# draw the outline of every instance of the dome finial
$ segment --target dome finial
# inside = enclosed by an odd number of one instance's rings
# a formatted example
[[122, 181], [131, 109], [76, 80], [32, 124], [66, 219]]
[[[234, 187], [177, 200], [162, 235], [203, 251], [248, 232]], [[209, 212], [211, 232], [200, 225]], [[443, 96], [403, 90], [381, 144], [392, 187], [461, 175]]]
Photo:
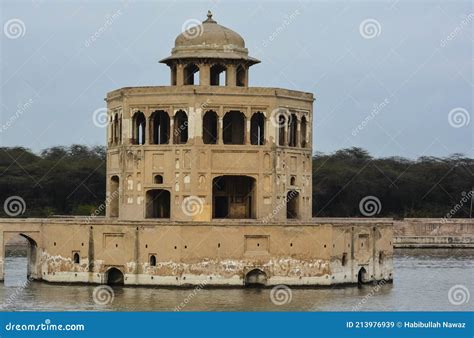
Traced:
[[212, 13], [209, 9], [207, 13], [207, 19], [203, 22], [212, 23], [217, 23], [215, 22], [217, 21], [213, 20], [212, 16], [214, 15]]

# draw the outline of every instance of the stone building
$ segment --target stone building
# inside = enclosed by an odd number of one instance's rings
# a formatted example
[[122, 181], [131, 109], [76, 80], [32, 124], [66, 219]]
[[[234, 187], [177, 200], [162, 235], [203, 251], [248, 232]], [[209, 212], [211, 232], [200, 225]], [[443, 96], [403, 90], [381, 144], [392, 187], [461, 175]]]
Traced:
[[[218, 24], [210, 13], [202, 25], [178, 35], [171, 56], [159, 61], [169, 66], [171, 73], [171, 86], [122, 88], [109, 93], [106, 99], [109, 113], [108, 144], [108, 178], [107, 193], [112, 202], [106, 215], [123, 220], [156, 219], [206, 221], [222, 218], [253, 219], [262, 220], [270, 217], [282, 222], [287, 219], [307, 220], [311, 218], [312, 173], [311, 156], [312, 94], [285, 89], [248, 86], [250, 68], [261, 61], [249, 56], [243, 38], [233, 31]], [[120, 198], [110, 198], [119, 191]]]
[[121, 88], [107, 94], [108, 119], [107, 144], [107, 200], [97, 210], [107, 209], [105, 217], [37, 219], [0, 218], [0, 280], [4, 277], [5, 247], [14, 236], [20, 235], [29, 241], [29, 273], [32, 278], [53, 282], [103, 283], [133, 285], [187, 286], [192, 285], [327, 285], [392, 279], [393, 225], [389, 219], [313, 219], [311, 215], [312, 195], [312, 94], [277, 88], [249, 87], [250, 67], [260, 62], [249, 56], [242, 36], [216, 23], [210, 12], [204, 23], [178, 35], [170, 56], [160, 61], [170, 67], [171, 86], [135, 87]]

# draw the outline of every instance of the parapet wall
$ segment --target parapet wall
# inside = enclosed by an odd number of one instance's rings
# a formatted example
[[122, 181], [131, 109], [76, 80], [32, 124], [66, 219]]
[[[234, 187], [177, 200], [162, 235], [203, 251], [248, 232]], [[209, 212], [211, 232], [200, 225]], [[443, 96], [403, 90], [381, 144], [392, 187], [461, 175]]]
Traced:
[[265, 285], [287, 284], [292, 285], [326, 285], [363, 282], [378, 280], [391, 280], [393, 272], [392, 257], [392, 223], [376, 221], [339, 221], [319, 220], [305, 223], [265, 224], [254, 222], [219, 221], [210, 223], [122, 222], [103, 219], [73, 219], [0, 219], [2, 248], [1, 257], [1, 275], [3, 279], [4, 247], [14, 235], [20, 234], [29, 239], [31, 245], [30, 272], [32, 277], [51, 282], [63, 282], [104, 283], [111, 282], [111, 270], [127, 285], [146, 285], [181, 286], [202, 284], [220, 286], [241, 286], [251, 282], [253, 278]]

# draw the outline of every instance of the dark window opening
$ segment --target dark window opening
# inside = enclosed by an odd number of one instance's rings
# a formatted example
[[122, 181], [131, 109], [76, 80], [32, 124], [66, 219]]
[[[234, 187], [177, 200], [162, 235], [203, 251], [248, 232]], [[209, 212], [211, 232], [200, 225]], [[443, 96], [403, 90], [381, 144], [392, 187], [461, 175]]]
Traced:
[[245, 136], [245, 117], [243, 113], [238, 111], [231, 111], [226, 113], [223, 120], [223, 140], [224, 144], [240, 144], [240, 145], [244, 144]]
[[155, 175], [154, 178], [154, 183], [157, 184], [163, 184], [163, 176], [161, 175]]
[[290, 219], [295, 219], [299, 218], [299, 194], [296, 190], [292, 190], [287, 193], [286, 203], [287, 207], [287, 218]]
[[359, 285], [367, 282], [367, 272], [365, 268], [363, 266], [359, 271], [357, 276]]
[[232, 218], [237, 219], [256, 218], [256, 196], [255, 189], [256, 179], [246, 176], [220, 176], [213, 179], [213, 218]]
[[301, 120], [300, 132], [301, 134], [301, 147], [305, 148], [306, 146], [307, 148], [307, 141], [306, 137], [307, 131], [307, 121], [305, 116], [303, 116]]
[[154, 255], [150, 255], [149, 261], [149, 265], [152, 266], [156, 266], [156, 256]]
[[341, 265], [344, 266], [346, 266], [347, 262], [347, 253], [343, 253], [341, 261]]
[[220, 64], [215, 65], [211, 66], [210, 71], [210, 84], [213, 86], [225, 85], [226, 83], [226, 67]]
[[295, 114], [292, 114], [289, 119], [288, 124], [288, 146], [292, 147], [296, 147], [297, 141], [297, 119]]
[[384, 254], [381, 250], [379, 253], [379, 264], [383, 264], [384, 260]]
[[176, 65], [172, 66], [171, 67], [171, 85], [173, 85], [173, 86], [177, 84], [177, 70]]
[[146, 196], [146, 218], [170, 218], [170, 192], [166, 190], [160, 189], [155, 189], [147, 191]]
[[119, 178], [118, 176], [112, 176], [110, 180], [110, 201], [109, 206], [110, 210], [109, 215], [111, 217], [118, 217], [119, 215], [119, 191], [120, 187]]
[[75, 264], [79, 264], [80, 262], [80, 257], [79, 253], [75, 252], [77, 253], [74, 253], [73, 257], [73, 261]]
[[286, 127], [285, 129], [286, 122], [286, 118], [284, 114], [279, 114], [278, 117], [278, 144], [281, 146], [285, 146], [286, 144]]
[[184, 69], [184, 85], [195, 85], [199, 84], [199, 68], [197, 65], [193, 64], [188, 64]]
[[290, 180], [290, 184], [291, 186], [295, 186], [296, 184], [296, 177], [294, 176], [292, 176]]
[[240, 64], [237, 68], [236, 73], [236, 85], [238, 86], [242, 86], [242, 87], [246, 85], [246, 80], [247, 72], [245, 68], [241, 65]]
[[263, 114], [263, 113], [254, 113], [251, 119], [251, 144], [254, 145], [263, 145], [265, 142], [265, 118]]
[[204, 116], [203, 119], [203, 143], [206, 144], [216, 144], [217, 142], [218, 135], [217, 129], [218, 131], [218, 120], [217, 113], [213, 111], [207, 111]]
[[145, 144], [146, 130], [146, 120], [145, 115], [141, 112], [137, 112], [133, 117], [133, 125], [134, 131], [133, 136], [133, 140], [132, 140], [134, 144], [142, 145]]
[[184, 111], [180, 110], [175, 114], [174, 119], [174, 144], [186, 144], [188, 139], [188, 119], [187, 115]]
[[169, 140], [170, 118], [167, 112], [162, 110], [160, 111], [154, 111], [150, 118], [151, 123], [151, 138], [152, 144], [168, 144]]

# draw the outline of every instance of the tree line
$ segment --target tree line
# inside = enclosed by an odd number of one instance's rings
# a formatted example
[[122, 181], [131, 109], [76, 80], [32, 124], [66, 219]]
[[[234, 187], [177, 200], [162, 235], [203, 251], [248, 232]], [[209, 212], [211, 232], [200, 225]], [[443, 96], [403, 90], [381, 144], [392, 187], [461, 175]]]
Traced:
[[[330, 154], [316, 153], [313, 157], [313, 199], [312, 212], [315, 217], [361, 217], [372, 215], [379, 217], [461, 217], [469, 217], [471, 191], [474, 184], [474, 160], [461, 154], [454, 154], [448, 157], [421, 157], [415, 160], [400, 157], [374, 158], [365, 150], [356, 147], [340, 150]], [[50, 217], [54, 215], [89, 215], [104, 203], [106, 182], [106, 148], [102, 146], [90, 147], [82, 145], [74, 145], [67, 147], [51, 147], [37, 154], [28, 149], [20, 147], [0, 147], [0, 201], [2, 205], [10, 196], [20, 196], [24, 201], [26, 206], [19, 217]], [[369, 211], [363, 209], [363, 202], [367, 200], [373, 201]], [[0, 208], [0, 217], [8, 217], [5, 208]]]

